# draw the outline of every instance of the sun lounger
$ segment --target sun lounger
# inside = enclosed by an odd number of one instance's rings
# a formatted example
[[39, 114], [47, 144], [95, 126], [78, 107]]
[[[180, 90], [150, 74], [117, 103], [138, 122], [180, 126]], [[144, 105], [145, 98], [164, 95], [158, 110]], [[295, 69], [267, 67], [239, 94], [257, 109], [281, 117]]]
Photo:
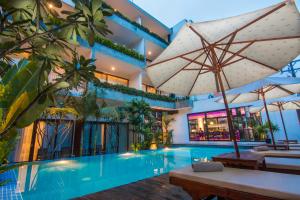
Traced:
[[272, 172], [253, 170], [230, 168], [224, 168], [224, 171], [220, 172], [193, 172], [192, 167], [186, 168], [170, 172], [170, 183], [181, 187], [191, 195], [193, 199], [198, 199], [212, 196], [216, 196], [236, 200], [244, 199], [242, 200], [271, 200], [286, 199], [293, 200], [300, 199], [300, 191], [299, 187], [300, 179], [299, 175], [284, 174]]
[[300, 151], [298, 150], [277, 150], [261, 151], [256, 151], [252, 150], [250, 151], [256, 154], [262, 155], [266, 157], [274, 157], [291, 158], [300, 158]]
[[278, 143], [281, 144], [296, 144], [299, 142], [296, 140], [278, 140]]
[[296, 158], [283, 158], [269, 157], [265, 157], [265, 161], [266, 169], [264, 170], [270, 171], [283, 173], [298, 174], [300, 175], [300, 159]]

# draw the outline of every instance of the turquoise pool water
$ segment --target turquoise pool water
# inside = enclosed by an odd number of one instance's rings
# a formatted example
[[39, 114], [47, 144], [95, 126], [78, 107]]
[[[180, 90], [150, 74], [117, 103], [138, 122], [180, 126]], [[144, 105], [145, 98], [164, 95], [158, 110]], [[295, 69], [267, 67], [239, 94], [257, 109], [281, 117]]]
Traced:
[[40, 199], [38, 200], [68, 199], [85, 195], [111, 188], [158, 175], [169, 172], [169, 171], [187, 166], [191, 164], [192, 159], [210, 159], [212, 156], [227, 152], [232, 152], [233, 148], [191, 147], [184, 147], [180, 148], [176, 148], [153, 151], [144, 151], [134, 154], [135, 153], [116, 154], [77, 158], [55, 161], [40, 162], [37, 164], [32, 164], [21, 167], [15, 171], [23, 198], [26, 200], [31, 200]]

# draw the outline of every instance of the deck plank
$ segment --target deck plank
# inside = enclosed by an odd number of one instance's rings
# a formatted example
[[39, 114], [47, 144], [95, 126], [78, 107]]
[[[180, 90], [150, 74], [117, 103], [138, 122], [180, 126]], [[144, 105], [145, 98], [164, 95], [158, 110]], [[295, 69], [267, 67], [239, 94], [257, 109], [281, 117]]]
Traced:
[[180, 188], [169, 183], [169, 174], [159, 176], [139, 181], [125, 185], [92, 194], [81, 197], [76, 199], [77, 200], [118, 200], [191, 200], [191, 197], [184, 191]]

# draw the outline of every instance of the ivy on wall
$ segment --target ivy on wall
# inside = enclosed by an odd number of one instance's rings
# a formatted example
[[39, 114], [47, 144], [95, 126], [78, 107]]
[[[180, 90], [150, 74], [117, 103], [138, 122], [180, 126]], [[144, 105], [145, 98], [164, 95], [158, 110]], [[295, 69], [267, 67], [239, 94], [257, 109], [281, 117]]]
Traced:
[[104, 82], [102, 82], [98, 84], [99, 87], [114, 90], [123, 93], [135, 96], [139, 96], [148, 98], [154, 100], [164, 101], [169, 102], [174, 102], [180, 99], [176, 98], [175, 98], [167, 96], [151, 93], [146, 92], [132, 88], [125, 86], [121, 85], [117, 85]]
[[102, 37], [96, 37], [95, 40], [98, 43], [115, 50], [120, 52], [129, 56], [137, 59], [141, 61], [145, 61], [145, 56], [144, 56], [140, 54], [134, 50], [113, 42], [113, 41], [110, 40]]

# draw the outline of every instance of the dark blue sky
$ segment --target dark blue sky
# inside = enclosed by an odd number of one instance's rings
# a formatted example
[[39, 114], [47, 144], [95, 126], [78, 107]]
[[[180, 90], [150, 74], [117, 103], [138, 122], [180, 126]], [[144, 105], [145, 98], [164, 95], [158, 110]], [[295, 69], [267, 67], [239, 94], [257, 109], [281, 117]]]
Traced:
[[[283, 1], [280, 0], [133, 0], [134, 4], [135, 3], [158, 19], [165, 24], [170, 27], [171, 27], [183, 19], [190, 19], [196, 22], [199, 21], [204, 21], [233, 16], [241, 14], [247, 12], [252, 11], [273, 5]], [[299, 10], [300, 6], [300, 0], [295, 0]]]

